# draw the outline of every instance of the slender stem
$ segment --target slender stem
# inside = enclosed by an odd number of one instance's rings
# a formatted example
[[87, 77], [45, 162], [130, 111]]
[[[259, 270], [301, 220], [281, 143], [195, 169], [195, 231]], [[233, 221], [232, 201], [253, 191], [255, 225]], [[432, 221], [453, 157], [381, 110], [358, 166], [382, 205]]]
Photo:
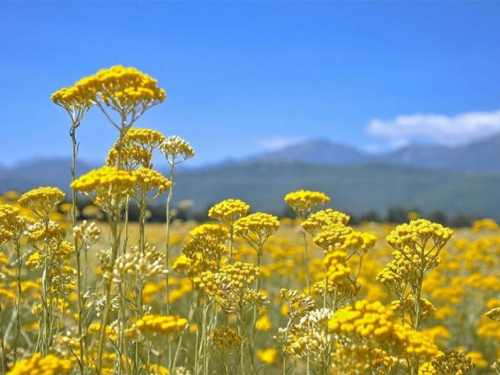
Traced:
[[[165, 226], [166, 236], [165, 258], [166, 266], [166, 314], [170, 316], [170, 302], [169, 273], [170, 269], [169, 265], [170, 245], [170, 233], [171, 211], [171, 204], [173, 196], [174, 191], [175, 179], [175, 161], [171, 162], [170, 176], [171, 186], [167, 197], [166, 208], [166, 228]], [[169, 337], [168, 354], [168, 364], [172, 363], [172, 352]], [[171, 367], [170, 371], [174, 370]]]
[[[97, 372], [100, 373], [102, 368], [102, 359], [104, 352], [104, 344], [106, 335], [106, 331], [109, 321], [112, 281], [110, 277], [105, 280], [105, 305], [101, 323], [98, 345], [98, 354], [96, 366]], [[113, 270], [121, 245], [121, 237], [119, 229], [121, 214], [120, 206], [116, 204], [109, 216], [112, 238], [111, 261], [109, 266], [111, 271]], [[127, 126], [126, 121], [126, 115], [122, 113], [122, 126], [119, 130], [119, 139], [117, 145], [116, 169], [120, 169], [121, 165], [121, 155], [123, 144], [123, 139], [130, 126]], [[121, 356], [121, 351], [118, 355]]]
[[311, 294], [311, 290], [310, 285], [311, 284], [310, 277], [308, 262], [308, 247], [306, 233], [302, 228], [302, 233], [304, 245], [304, 266], [306, 277], [307, 286], [309, 295]]
[[0, 349], [2, 353], [1, 359], [1, 363], [2, 373], [4, 374], [6, 373], [7, 365], [7, 360], [5, 350], [4, 340], [3, 325], [3, 319], [2, 321], [3, 314], [3, 310], [0, 302]]
[[21, 331], [21, 305], [20, 307], [21, 302], [22, 288], [21, 280], [22, 260], [20, 250], [21, 245], [19, 240], [15, 240], [15, 249], [17, 257], [17, 269], [16, 274], [17, 286], [16, 307], [16, 329], [14, 341], [13, 346], [13, 363], [16, 363], [17, 359], [18, 344]]
[[[74, 237], [75, 254], [76, 258], [77, 272], [77, 296], [78, 318], [78, 339], [80, 352], [79, 353], [79, 363], [80, 373], [83, 375], [86, 368], [85, 357], [86, 359], [85, 342], [83, 332], [83, 310], [84, 308], [82, 298], [82, 278], [81, 271], [80, 250], [76, 238]], [[70, 132], [72, 143], [71, 177], [73, 183], [76, 179], [76, 161], [78, 150], [78, 145], [76, 137], [76, 129], [78, 125], [77, 123], [73, 122]], [[77, 217], [77, 193], [75, 189], [72, 189], [71, 221], [73, 229], [76, 227]]]
[[[251, 362], [251, 374], [257, 373], [255, 371], [255, 342], [257, 330], [258, 307], [256, 303], [253, 307], [252, 328], [252, 332], [251, 343], [249, 347]], [[260, 267], [261, 263], [262, 251], [262, 245], [259, 245], [258, 249], [257, 260], [257, 267], [261, 268]], [[260, 291], [260, 287], [261, 281], [260, 282], [260, 275], [257, 279], [257, 288], [256, 286], [257, 295]]]

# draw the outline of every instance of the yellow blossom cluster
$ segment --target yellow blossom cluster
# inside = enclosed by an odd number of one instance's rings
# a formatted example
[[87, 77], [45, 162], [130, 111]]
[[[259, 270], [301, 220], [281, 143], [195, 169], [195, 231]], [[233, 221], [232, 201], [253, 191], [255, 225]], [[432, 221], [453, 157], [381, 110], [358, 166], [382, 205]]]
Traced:
[[235, 224], [235, 234], [246, 239], [260, 248], [267, 240], [271, 236], [278, 230], [280, 223], [277, 217], [273, 215], [259, 212], [238, 219]]
[[334, 226], [337, 224], [342, 224], [346, 226], [350, 219], [350, 217], [344, 213], [329, 208], [310, 214], [307, 219], [302, 222], [302, 227], [305, 231], [314, 236], [320, 231], [329, 227]]
[[55, 207], [57, 205], [63, 201], [66, 195], [59, 189], [54, 187], [41, 187], [36, 189], [31, 190], [21, 196], [18, 201], [21, 206], [28, 209], [32, 210], [36, 214], [41, 217], [48, 217], [50, 213]]
[[137, 128], [132, 127], [126, 132], [121, 141], [121, 146], [118, 140], [110, 150], [106, 162], [106, 164], [110, 166], [116, 166], [118, 155], [120, 155], [120, 163], [125, 169], [130, 170], [140, 167], [152, 168], [153, 151], [158, 148], [165, 138], [163, 134], [157, 131], [151, 129]]
[[155, 315], [146, 315], [136, 322], [136, 328], [143, 334], [147, 336], [166, 335], [170, 335], [181, 332], [186, 327], [188, 323], [187, 319], [178, 316], [166, 315]]
[[395, 228], [387, 237], [388, 243], [396, 249], [401, 251], [406, 247], [413, 249], [418, 247], [418, 251], [424, 253], [433, 251], [429, 249], [425, 251], [429, 241], [431, 240], [437, 249], [441, 249], [451, 237], [453, 233], [451, 229], [444, 227], [440, 224], [434, 223], [424, 219], [416, 219], [407, 224], [402, 224]]
[[392, 309], [387, 308], [377, 301], [372, 303], [365, 300], [359, 300], [352, 306], [350, 305], [339, 310], [334, 314], [329, 323], [329, 328], [338, 334], [355, 339], [363, 341], [367, 340], [377, 345], [382, 349], [387, 348], [394, 351], [394, 354], [399, 354], [414, 358], [421, 360], [426, 358], [431, 359], [438, 353], [438, 349], [431, 339], [425, 335], [419, 332], [411, 330], [408, 326], [396, 324], [392, 322], [393, 313]]
[[154, 192], [154, 197], [148, 199], [152, 200], [162, 194], [171, 187], [172, 183], [165, 177], [161, 173], [154, 170], [143, 167], [137, 169], [132, 171], [132, 176], [135, 177], [134, 194], [139, 200], [142, 196], [145, 200], [150, 192]]
[[227, 199], [211, 207], [208, 213], [208, 216], [213, 219], [217, 219], [229, 225], [241, 217], [247, 215], [250, 208], [250, 206], [244, 202], [238, 199]]
[[96, 204], [106, 211], [110, 210], [116, 205], [124, 204], [124, 197], [133, 190], [137, 178], [132, 173], [125, 170], [118, 169], [115, 167], [104, 166], [99, 169], [91, 171], [71, 183], [71, 188], [84, 194], [89, 198], [94, 200]]
[[236, 330], [227, 326], [221, 326], [213, 330], [212, 341], [219, 351], [226, 351], [240, 347], [241, 343], [241, 337]]
[[72, 368], [72, 362], [67, 359], [62, 359], [50, 354], [44, 357], [40, 353], [36, 353], [28, 358], [23, 359], [17, 363], [14, 367], [7, 375], [33, 375], [37, 374], [44, 375], [62, 375], [69, 374]]
[[300, 217], [305, 218], [313, 211], [322, 206], [328, 203], [330, 199], [327, 195], [321, 192], [305, 190], [300, 190], [298, 191], [289, 193], [285, 197], [285, 201]]
[[134, 68], [117, 65], [106, 69], [102, 69], [93, 76], [86, 77], [77, 82], [75, 86], [79, 93], [88, 100], [95, 102], [100, 98], [105, 105], [121, 113], [129, 114], [133, 111], [140, 113], [153, 106], [162, 102], [166, 99], [166, 94], [164, 90], [158, 87], [157, 81], [148, 75]]

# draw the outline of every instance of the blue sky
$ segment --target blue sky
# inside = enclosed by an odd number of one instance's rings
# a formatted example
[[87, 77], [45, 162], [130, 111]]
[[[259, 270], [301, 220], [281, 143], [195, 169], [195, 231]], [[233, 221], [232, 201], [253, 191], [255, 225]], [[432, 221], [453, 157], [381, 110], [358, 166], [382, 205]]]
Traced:
[[[64, 111], [49, 100], [52, 92], [104, 67], [119, 64], [136, 67], [158, 79], [169, 95], [165, 103], [149, 111], [136, 126], [156, 128], [168, 135], [180, 135], [192, 143], [197, 152], [196, 164], [210, 163], [230, 157], [240, 157], [304, 139], [325, 138], [374, 151], [382, 151], [414, 141], [454, 144], [463, 143], [500, 130], [500, 42], [500, 2], [256, 2], [1, 2], [0, 7], [0, 133], [2, 141], [0, 164], [10, 164], [35, 157], [69, 156], [68, 119]], [[82, 158], [94, 161], [103, 160], [117, 133], [95, 109], [86, 119], [79, 132]]]

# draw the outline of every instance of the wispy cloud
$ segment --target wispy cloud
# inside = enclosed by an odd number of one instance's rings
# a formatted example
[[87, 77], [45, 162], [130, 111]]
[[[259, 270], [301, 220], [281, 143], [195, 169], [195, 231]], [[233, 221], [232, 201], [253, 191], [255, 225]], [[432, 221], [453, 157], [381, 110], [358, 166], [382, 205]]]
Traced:
[[305, 139], [298, 137], [275, 136], [260, 140], [257, 145], [262, 149], [266, 151], [275, 151], [290, 146], [294, 145], [303, 141]]
[[437, 114], [424, 114], [402, 115], [390, 120], [385, 120], [375, 119], [371, 120], [366, 128], [367, 133], [372, 136], [386, 140], [394, 147], [400, 146], [419, 139], [425, 139], [439, 144], [448, 145], [456, 145], [468, 143], [472, 141], [487, 137], [500, 132], [500, 110], [489, 112], [467, 112], [453, 116], [449, 116]]

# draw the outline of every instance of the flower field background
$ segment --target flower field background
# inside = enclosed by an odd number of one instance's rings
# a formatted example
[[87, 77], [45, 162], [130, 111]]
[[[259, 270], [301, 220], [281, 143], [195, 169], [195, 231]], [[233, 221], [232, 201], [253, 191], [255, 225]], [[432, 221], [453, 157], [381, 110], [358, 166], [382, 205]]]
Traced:
[[[298, 218], [281, 220], [266, 212], [254, 212], [248, 204], [232, 196], [212, 207], [208, 213], [211, 221], [204, 223], [174, 221], [172, 204], [178, 165], [195, 156], [193, 148], [182, 138], [139, 126], [141, 115], [167, 98], [155, 79], [135, 69], [116, 66], [99, 72], [53, 94], [52, 100], [70, 114], [68, 126], [73, 146], [71, 197], [55, 187], [41, 187], [22, 194], [10, 191], [0, 199], [0, 372], [8, 374], [414, 374], [479, 374], [500, 373], [495, 361], [500, 355], [500, 228], [493, 220], [478, 220], [472, 228], [454, 230], [411, 214], [406, 225], [364, 223], [351, 227], [348, 214], [335, 210], [335, 198], [316, 191], [299, 190], [282, 197]], [[78, 152], [78, 128], [85, 125], [85, 116], [89, 110], [100, 111], [117, 135], [103, 167], [78, 177], [74, 171]], [[165, 204], [166, 223], [147, 223], [151, 203]], [[81, 221], [76, 203], [84, 197], [93, 203], [85, 208], [85, 216], [96, 220]], [[166, 177], [153, 168], [159, 158], [167, 161], [171, 171]], [[138, 207], [139, 221], [131, 222], [127, 214], [132, 206]]]

